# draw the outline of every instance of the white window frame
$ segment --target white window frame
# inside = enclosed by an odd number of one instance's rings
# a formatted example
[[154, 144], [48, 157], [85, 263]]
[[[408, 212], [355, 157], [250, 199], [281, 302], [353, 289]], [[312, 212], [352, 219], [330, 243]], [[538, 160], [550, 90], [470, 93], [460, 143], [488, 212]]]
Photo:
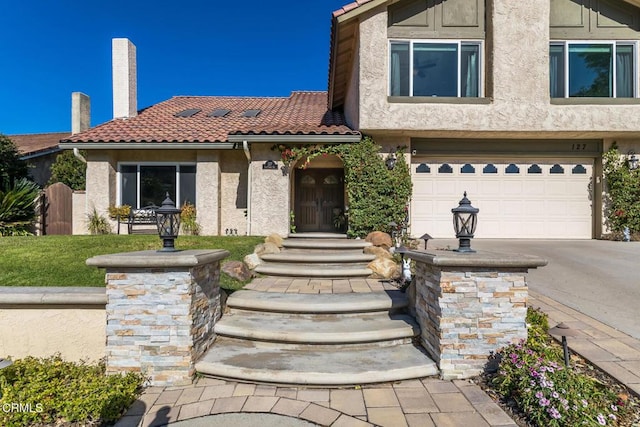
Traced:
[[633, 97], [628, 99], [638, 98], [640, 93], [638, 81], [639, 75], [639, 41], [635, 40], [551, 40], [548, 46], [563, 46], [564, 76], [563, 75], [564, 85], [564, 93], [562, 98], [572, 99], [581, 97], [573, 97], [569, 96], [569, 46], [582, 44], [603, 45], [612, 46], [613, 66], [612, 71], [613, 79], [613, 85], [612, 90], [613, 96], [609, 97], [601, 97], [605, 99], [617, 98], [617, 63], [616, 59], [617, 53], [617, 46], [633, 46], [633, 80], [634, 86]]
[[[391, 45], [397, 43], [409, 43], [409, 63], [410, 68], [409, 79], [409, 96], [402, 95], [402, 97], [414, 97], [419, 98], [423, 96], [413, 96], [413, 73], [414, 49], [414, 44], [421, 44], [425, 43], [434, 44], [458, 44], [457, 52], [458, 56], [457, 77], [457, 95], [455, 98], [471, 98], [475, 99], [484, 97], [484, 77], [485, 73], [484, 44], [484, 40], [478, 39], [390, 39], [388, 42], [388, 53], [387, 57], [388, 65], [388, 96], [391, 96], [392, 79], [391, 70]], [[479, 54], [478, 97], [462, 97], [460, 81], [461, 73], [461, 54], [463, 45], [477, 45]]]
[[193, 162], [117, 162], [116, 183], [116, 198], [118, 205], [122, 205], [122, 195], [121, 182], [122, 178], [121, 171], [121, 166], [136, 166], [136, 203], [139, 209], [144, 206], [140, 206], [140, 185], [141, 181], [140, 176], [140, 170], [141, 166], [176, 166], [176, 201], [175, 199], [176, 206], [181, 206], [182, 203], [180, 191], [180, 166], [196, 166], [196, 181], [197, 179], [197, 163]]

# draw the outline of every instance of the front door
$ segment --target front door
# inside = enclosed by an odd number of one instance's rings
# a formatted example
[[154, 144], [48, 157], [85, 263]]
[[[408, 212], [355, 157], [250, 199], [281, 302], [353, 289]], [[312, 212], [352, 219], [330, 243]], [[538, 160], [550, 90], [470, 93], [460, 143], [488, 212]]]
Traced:
[[305, 169], [296, 171], [295, 184], [295, 220], [296, 230], [300, 232], [316, 232], [320, 231], [329, 232], [336, 231], [334, 220], [335, 215], [344, 209], [344, 169]]

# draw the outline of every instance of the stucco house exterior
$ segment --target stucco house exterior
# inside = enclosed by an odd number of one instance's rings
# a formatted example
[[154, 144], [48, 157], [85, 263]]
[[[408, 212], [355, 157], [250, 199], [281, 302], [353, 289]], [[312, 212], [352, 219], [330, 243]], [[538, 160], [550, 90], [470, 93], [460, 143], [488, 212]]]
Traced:
[[[604, 233], [602, 154], [615, 142], [623, 153], [640, 151], [640, 74], [639, 70], [640, 0], [533, 0], [525, 2], [509, 0], [360, 0], [333, 12], [328, 93], [293, 93], [288, 99], [256, 98], [177, 97], [136, 113], [135, 106], [106, 124], [62, 141], [61, 147], [88, 149], [87, 200], [99, 209], [133, 199], [135, 182], [137, 198], [148, 167], [173, 167], [175, 177], [168, 185], [177, 190], [185, 182], [191, 182], [201, 225], [206, 234], [223, 234], [231, 228], [241, 234], [287, 233], [291, 211], [306, 231], [321, 231], [326, 223], [324, 210], [348, 201], [334, 195], [341, 190], [340, 159], [322, 159], [305, 173], [294, 168], [290, 174], [281, 174], [279, 153], [270, 149], [273, 144], [317, 144], [357, 142], [361, 135], [370, 135], [390, 153], [399, 146], [407, 147], [414, 189], [410, 210], [412, 236], [452, 237], [451, 212], [465, 190], [480, 213], [476, 237], [561, 238], [591, 239]], [[121, 56], [130, 59], [136, 49], [128, 42], [114, 42], [114, 96], [131, 100], [131, 65], [124, 84], [117, 82], [117, 43], [126, 48]], [[251, 110], [260, 110], [256, 117], [241, 117]], [[267, 160], [275, 161], [278, 169], [268, 169]]]

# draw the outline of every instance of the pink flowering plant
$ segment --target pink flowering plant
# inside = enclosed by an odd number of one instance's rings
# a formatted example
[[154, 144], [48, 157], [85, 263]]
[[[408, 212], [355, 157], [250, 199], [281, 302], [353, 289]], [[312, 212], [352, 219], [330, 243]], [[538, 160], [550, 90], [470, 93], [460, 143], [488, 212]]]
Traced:
[[[624, 400], [596, 379], [569, 367], [564, 367], [561, 347], [552, 342], [546, 331], [549, 326], [543, 327], [538, 324], [531, 324], [528, 340], [512, 345], [501, 350], [497, 357], [500, 361], [497, 374], [492, 379], [493, 385], [502, 397], [513, 402], [521, 412], [525, 414], [531, 423], [538, 426], [558, 427], [563, 426], [620, 426], [625, 417], [626, 409]], [[544, 317], [540, 311], [529, 309], [528, 320]]]

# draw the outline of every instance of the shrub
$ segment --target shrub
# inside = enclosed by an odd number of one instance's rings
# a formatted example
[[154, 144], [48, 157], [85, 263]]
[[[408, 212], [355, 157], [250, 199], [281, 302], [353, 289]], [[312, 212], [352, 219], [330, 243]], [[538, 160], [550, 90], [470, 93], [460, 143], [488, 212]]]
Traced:
[[622, 232], [625, 227], [629, 227], [630, 231], [636, 233], [640, 232], [640, 169], [634, 170], [630, 170], [624, 155], [619, 152], [617, 147], [614, 143], [611, 148], [603, 155], [603, 163], [606, 186], [605, 211], [607, 226], [614, 232]]
[[87, 215], [87, 225], [89, 233], [94, 235], [101, 234], [111, 234], [111, 227], [107, 218], [97, 212], [96, 208], [94, 207], [92, 212]]
[[185, 235], [192, 235], [196, 236], [200, 234], [201, 230], [201, 227], [196, 221], [197, 214], [195, 206], [189, 203], [185, 203], [182, 207], [181, 214], [180, 213], [181, 221], [181, 226], [182, 230]]
[[86, 183], [86, 164], [76, 157], [72, 150], [66, 150], [56, 156], [56, 159], [51, 168], [52, 175], [48, 183], [48, 185], [59, 182], [63, 183], [74, 190], [84, 190]]
[[35, 210], [36, 200], [40, 190], [36, 184], [23, 178], [15, 183], [13, 187], [4, 191], [0, 188], [0, 236], [14, 236], [27, 235], [31, 234], [30, 230], [36, 214]]
[[497, 373], [491, 382], [501, 396], [514, 400], [521, 411], [526, 414], [535, 425], [549, 427], [589, 425], [617, 425], [617, 421], [625, 415], [624, 403], [617, 395], [596, 379], [572, 369], [564, 367], [562, 349], [551, 341], [548, 333], [548, 321], [546, 315], [530, 308], [527, 315], [529, 325], [529, 337], [527, 341], [509, 346], [501, 350], [498, 355], [500, 362]]
[[122, 218], [126, 218], [130, 215], [131, 206], [124, 204], [126, 205], [117, 206], [111, 205], [108, 209], [109, 218], [116, 220], [118, 217]]
[[58, 425], [62, 423], [77, 423], [81, 425], [97, 425], [110, 424], [119, 419], [140, 393], [144, 380], [142, 375], [135, 373], [128, 373], [124, 375], [106, 375], [104, 363], [95, 365], [67, 362], [57, 355], [52, 357], [41, 359], [30, 357], [14, 361], [13, 365], [0, 370], [0, 405], [16, 403], [27, 404], [31, 410], [22, 412], [0, 411], [0, 425], [8, 427], [16, 427], [28, 425]]

